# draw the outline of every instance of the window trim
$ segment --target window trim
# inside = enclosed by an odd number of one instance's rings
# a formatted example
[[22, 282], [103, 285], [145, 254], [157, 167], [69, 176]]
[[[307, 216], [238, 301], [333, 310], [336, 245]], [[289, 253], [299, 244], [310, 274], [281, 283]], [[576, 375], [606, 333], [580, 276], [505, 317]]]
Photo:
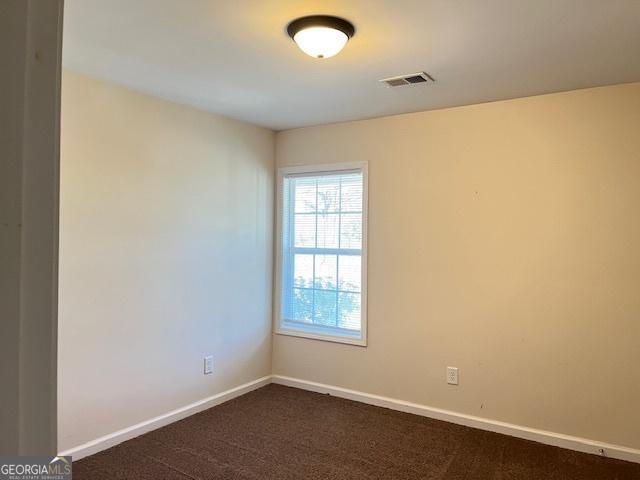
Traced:
[[[276, 182], [276, 257], [274, 291], [274, 334], [297, 337], [367, 347], [367, 278], [368, 226], [368, 161], [359, 162], [351, 162], [328, 164], [287, 166], [278, 168]], [[286, 322], [281, 322], [282, 273], [283, 259], [283, 238], [282, 234], [283, 214], [283, 195], [284, 177], [298, 174], [302, 175], [328, 173], [340, 173], [352, 170], [362, 171], [363, 181], [362, 229], [363, 236], [361, 250], [361, 323], [360, 336], [351, 338], [347, 336], [331, 335], [329, 326], [322, 334], [322, 327], [313, 327], [314, 331], [286, 328]]]

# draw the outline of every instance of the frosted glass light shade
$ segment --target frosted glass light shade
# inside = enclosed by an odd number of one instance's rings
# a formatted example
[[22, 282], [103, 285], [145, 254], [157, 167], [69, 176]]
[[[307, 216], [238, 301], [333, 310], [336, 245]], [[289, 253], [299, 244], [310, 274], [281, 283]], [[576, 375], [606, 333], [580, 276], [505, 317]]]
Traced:
[[302, 51], [311, 56], [317, 58], [328, 58], [333, 56], [340, 52], [346, 44], [349, 38], [346, 34], [339, 30], [327, 27], [309, 27], [298, 32], [294, 35], [293, 39]]
[[355, 28], [351, 22], [342, 18], [324, 15], [312, 15], [293, 20], [287, 27], [286, 31], [303, 52], [315, 58], [328, 58], [334, 56], [342, 50], [348, 41], [355, 33]]

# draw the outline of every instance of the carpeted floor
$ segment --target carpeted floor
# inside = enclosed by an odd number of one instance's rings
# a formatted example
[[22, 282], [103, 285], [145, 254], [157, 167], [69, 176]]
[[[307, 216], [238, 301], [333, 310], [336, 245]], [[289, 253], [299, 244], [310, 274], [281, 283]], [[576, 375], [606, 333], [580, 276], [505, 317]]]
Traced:
[[377, 479], [392, 480], [415, 479], [444, 480], [607, 480], [640, 479], [640, 465], [570, 451], [350, 401], [277, 385], [270, 385], [72, 464], [74, 480], [127, 479], [250, 479], [259, 480], [282, 479]]

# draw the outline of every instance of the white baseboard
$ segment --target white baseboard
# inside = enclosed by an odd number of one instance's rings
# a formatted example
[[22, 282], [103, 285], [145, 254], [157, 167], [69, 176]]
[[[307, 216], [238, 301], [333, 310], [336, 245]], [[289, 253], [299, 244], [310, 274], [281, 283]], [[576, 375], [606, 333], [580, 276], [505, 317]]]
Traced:
[[59, 453], [58, 456], [71, 456], [74, 461], [101, 451], [138, 436], [194, 414], [220, 404], [271, 383], [271, 376], [268, 375], [201, 400], [131, 426], [69, 449]]
[[330, 385], [278, 375], [269, 375], [236, 387], [164, 414], [58, 453], [62, 456], [71, 455], [74, 461], [94, 454], [123, 442], [181, 419], [220, 404], [271, 383], [279, 384], [315, 392], [329, 394], [338, 397], [457, 424], [507, 435], [576, 451], [599, 455], [603, 449], [606, 456], [631, 462], [640, 463], [640, 450], [553, 432], [531, 428], [418, 404]]
[[283, 385], [335, 396], [364, 403], [422, 416], [479, 429], [508, 435], [545, 444], [581, 452], [600, 455], [603, 449], [605, 456], [637, 463], [640, 463], [640, 450], [582, 438], [543, 430], [535, 429], [499, 421], [464, 414], [381, 396], [329, 385], [278, 375], [272, 375], [272, 382]]

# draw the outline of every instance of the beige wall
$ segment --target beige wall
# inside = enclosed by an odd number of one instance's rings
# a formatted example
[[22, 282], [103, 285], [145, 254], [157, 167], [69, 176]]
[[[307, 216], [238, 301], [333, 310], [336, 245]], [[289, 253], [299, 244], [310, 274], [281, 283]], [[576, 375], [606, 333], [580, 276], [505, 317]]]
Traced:
[[[271, 373], [271, 307], [274, 135], [271, 131], [146, 96], [66, 71], [63, 76], [61, 185], [59, 357], [59, 451], [64, 450]], [[214, 355], [214, 375], [202, 375], [204, 355]]]
[[[277, 134], [278, 166], [367, 160], [369, 164], [369, 344], [366, 348], [274, 335], [273, 372], [522, 425], [639, 448], [640, 440], [640, 238], [640, 83], [287, 131]], [[460, 386], [448, 386], [445, 381], [446, 365], [460, 367]]]

